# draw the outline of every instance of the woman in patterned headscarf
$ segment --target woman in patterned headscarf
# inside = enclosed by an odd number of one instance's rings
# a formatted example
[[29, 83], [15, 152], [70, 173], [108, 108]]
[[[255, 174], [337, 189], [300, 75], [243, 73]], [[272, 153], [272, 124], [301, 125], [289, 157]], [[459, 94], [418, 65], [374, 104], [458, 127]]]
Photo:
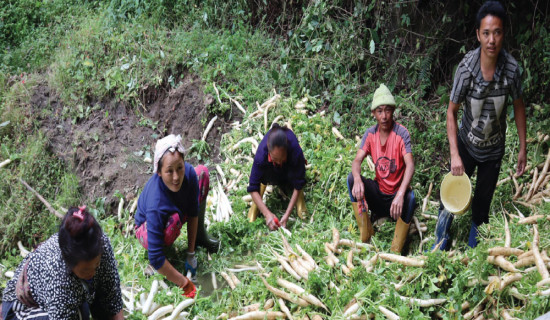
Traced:
[[23, 260], [17, 269], [13, 278], [8, 282], [3, 294], [3, 302], [0, 313], [0, 318], [10, 320], [14, 319], [53, 320], [89, 319], [90, 313], [96, 319], [123, 319], [120, 283], [116, 261], [109, 240], [91, 214], [83, 207], [72, 207], [65, 216], [58, 232], [41, 244]]
[[204, 166], [200, 165], [195, 168], [190, 164], [184, 161], [184, 150], [180, 136], [170, 135], [157, 141], [154, 158], [154, 173], [145, 186], [139, 198], [137, 212], [135, 217], [136, 235], [143, 247], [148, 250], [149, 263], [161, 274], [184, 290], [186, 296], [194, 298], [196, 290], [192, 282], [174, 267], [167, 259], [163, 251], [164, 246], [171, 246], [179, 235], [183, 224], [187, 222], [188, 248], [185, 268], [194, 275], [197, 267], [197, 261], [195, 257], [195, 245], [205, 246], [210, 252], [218, 249], [219, 241], [209, 238], [204, 228], [204, 216], [206, 200], [209, 188], [209, 176], [208, 169]]

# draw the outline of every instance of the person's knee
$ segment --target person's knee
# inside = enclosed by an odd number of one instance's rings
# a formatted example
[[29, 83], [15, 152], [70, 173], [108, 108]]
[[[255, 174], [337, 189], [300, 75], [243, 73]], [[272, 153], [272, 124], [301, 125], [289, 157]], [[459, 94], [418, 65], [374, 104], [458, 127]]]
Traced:
[[405, 223], [410, 223], [414, 214], [414, 210], [415, 210], [417, 205], [415, 195], [413, 190], [410, 190], [407, 194], [405, 201], [406, 201], [406, 206], [403, 207], [406, 211], [402, 218]]

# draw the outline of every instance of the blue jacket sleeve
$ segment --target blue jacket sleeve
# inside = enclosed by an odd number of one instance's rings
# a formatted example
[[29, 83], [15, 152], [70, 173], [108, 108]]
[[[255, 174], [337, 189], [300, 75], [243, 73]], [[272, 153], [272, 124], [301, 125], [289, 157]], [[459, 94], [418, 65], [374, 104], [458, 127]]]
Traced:
[[260, 189], [261, 179], [263, 172], [263, 171], [259, 163], [258, 159], [255, 158], [253, 163], [249, 180], [249, 185], [247, 188], [247, 192], [259, 191]]

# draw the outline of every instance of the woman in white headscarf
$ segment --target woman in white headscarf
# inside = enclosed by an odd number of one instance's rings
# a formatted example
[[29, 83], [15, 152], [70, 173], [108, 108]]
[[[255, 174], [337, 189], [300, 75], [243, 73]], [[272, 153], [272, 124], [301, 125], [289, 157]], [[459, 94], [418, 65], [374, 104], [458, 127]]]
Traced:
[[135, 215], [136, 236], [144, 248], [148, 250], [149, 263], [161, 274], [184, 290], [187, 297], [195, 297], [196, 290], [191, 280], [186, 277], [173, 266], [167, 259], [163, 251], [164, 247], [172, 245], [179, 235], [183, 224], [187, 222], [188, 248], [185, 266], [193, 275], [196, 273], [197, 263], [195, 256], [195, 245], [205, 246], [210, 252], [218, 249], [219, 241], [209, 238], [204, 228], [204, 215], [206, 200], [209, 188], [209, 176], [208, 169], [201, 164], [195, 168], [190, 164], [184, 161], [184, 150], [180, 136], [170, 135], [157, 141], [154, 158], [154, 173], [145, 186], [139, 198], [136, 216]]

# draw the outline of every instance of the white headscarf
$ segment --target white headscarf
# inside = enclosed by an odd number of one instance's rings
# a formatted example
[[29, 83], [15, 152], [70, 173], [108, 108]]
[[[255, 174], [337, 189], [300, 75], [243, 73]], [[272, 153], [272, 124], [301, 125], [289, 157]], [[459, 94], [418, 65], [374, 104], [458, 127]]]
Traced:
[[181, 135], [176, 136], [173, 134], [171, 134], [157, 141], [155, 148], [154, 157], [154, 168], [153, 172], [157, 174], [158, 163], [166, 151], [168, 150], [173, 153], [177, 150], [183, 155], [185, 151], [184, 147], [181, 142]]

